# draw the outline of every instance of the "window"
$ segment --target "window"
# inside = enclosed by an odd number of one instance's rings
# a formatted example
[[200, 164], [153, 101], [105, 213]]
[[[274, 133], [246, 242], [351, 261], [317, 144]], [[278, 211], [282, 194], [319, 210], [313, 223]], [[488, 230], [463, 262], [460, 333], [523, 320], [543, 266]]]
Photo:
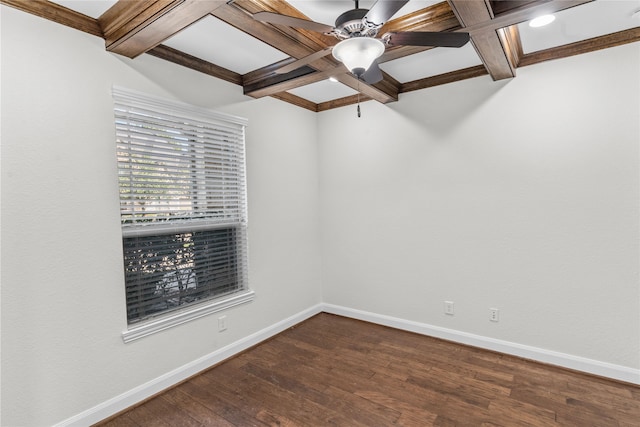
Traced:
[[[138, 325], [152, 325], [141, 329], [141, 336], [250, 300], [253, 294], [247, 287], [247, 224], [244, 143], [245, 120], [177, 103], [172, 103], [114, 88], [115, 117], [121, 220], [122, 225], [128, 332], [138, 330]], [[125, 333], [124, 338], [137, 339], [137, 333]]]

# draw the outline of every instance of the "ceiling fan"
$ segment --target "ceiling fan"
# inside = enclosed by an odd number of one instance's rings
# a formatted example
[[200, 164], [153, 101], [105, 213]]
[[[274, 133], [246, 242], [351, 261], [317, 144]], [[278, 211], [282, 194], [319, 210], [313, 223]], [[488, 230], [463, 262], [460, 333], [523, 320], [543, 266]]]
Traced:
[[469, 41], [469, 34], [461, 32], [390, 32], [377, 39], [378, 32], [385, 22], [404, 6], [410, 0], [379, 0], [369, 9], [359, 9], [358, 0], [355, 0], [355, 8], [342, 13], [336, 20], [334, 27], [308, 20], [271, 12], [259, 12], [254, 14], [253, 18], [259, 21], [315, 31], [334, 36], [341, 41], [335, 45], [292, 62], [278, 69], [275, 73], [284, 74], [306, 65], [332, 53], [335, 59], [343, 63], [358, 79], [370, 84], [377, 83], [383, 79], [382, 73], [376, 61], [384, 52], [386, 46], [402, 46], [461, 47]]

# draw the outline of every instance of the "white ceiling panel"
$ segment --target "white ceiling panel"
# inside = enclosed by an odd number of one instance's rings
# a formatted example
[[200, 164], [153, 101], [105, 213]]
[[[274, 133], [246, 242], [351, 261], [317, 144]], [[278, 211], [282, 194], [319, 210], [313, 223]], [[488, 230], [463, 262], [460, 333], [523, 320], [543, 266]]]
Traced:
[[[312, 20], [321, 23], [333, 26], [337, 17], [347, 11], [355, 8], [355, 2], [352, 0], [332, 0], [328, 1], [306, 0], [292, 0], [287, 2], [297, 9]], [[441, 0], [410, 0], [407, 4], [402, 7], [391, 19], [405, 15], [443, 1]], [[376, 0], [363, 0], [359, 2], [360, 9], [370, 9]]]
[[357, 94], [358, 92], [339, 82], [332, 82], [328, 80], [318, 82], [287, 91], [290, 93], [315, 103], [320, 103]]
[[552, 23], [544, 27], [532, 28], [526, 22], [518, 25], [524, 53], [529, 53], [563, 45], [631, 28], [640, 26], [640, 0], [598, 0], [591, 3], [568, 9], [555, 14], [556, 18]]
[[482, 63], [471, 43], [467, 43], [466, 45], [460, 48], [434, 48], [423, 52], [380, 64], [380, 68], [402, 83], [433, 76], [457, 70], [482, 64]]
[[285, 54], [274, 48], [212, 16], [208, 15], [167, 40], [162, 44], [215, 64], [240, 74], [245, 74], [251, 71], [271, 64], [289, 57]]
[[98, 18], [107, 10], [117, 2], [117, 0], [49, 0], [60, 5], [96, 19]]

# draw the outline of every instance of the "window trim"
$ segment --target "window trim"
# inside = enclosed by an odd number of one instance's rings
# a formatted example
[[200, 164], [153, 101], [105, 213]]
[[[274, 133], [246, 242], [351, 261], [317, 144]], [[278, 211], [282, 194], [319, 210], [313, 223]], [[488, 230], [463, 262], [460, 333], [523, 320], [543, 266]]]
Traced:
[[[214, 298], [173, 311], [131, 324], [127, 323], [127, 329], [120, 333], [125, 344], [148, 336], [211, 314], [253, 301], [256, 293], [247, 284], [245, 288], [235, 293]], [[246, 128], [248, 120], [243, 118], [220, 113], [178, 102], [165, 100], [113, 85], [112, 94], [117, 102], [125, 101], [136, 107], [147, 108], [148, 104], [152, 103], [159, 113], [171, 115], [176, 114], [186, 115], [197, 119], [212, 119], [226, 122], [230, 124], [239, 125]], [[144, 226], [122, 227], [122, 238], [146, 235], [153, 235], [167, 231], [176, 231], [176, 228], [200, 229], [223, 228], [230, 225], [239, 225], [234, 221], [230, 223], [222, 222], [216, 224], [208, 223], [202, 223], [196, 220], [163, 225], [148, 228]], [[245, 218], [243, 223], [246, 231], [246, 186], [245, 189]], [[246, 250], [249, 243], [245, 241], [244, 245]], [[245, 171], [244, 181], [246, 184], [246, 169]], [[243, 144], [242, 151], [246, 149]]]
[[244, 292], [222, 297], [218, 300], [210, 300], [199, 305], [191, 306], [180, 311], [173, 312], [165, 316], [160, 316], [146, 323], [142, 322], [138, 323], [122, 332], [122, 338], [125, 344], [162, 331], [223, 310], [253, 301], [256, 293], [250, 289]]

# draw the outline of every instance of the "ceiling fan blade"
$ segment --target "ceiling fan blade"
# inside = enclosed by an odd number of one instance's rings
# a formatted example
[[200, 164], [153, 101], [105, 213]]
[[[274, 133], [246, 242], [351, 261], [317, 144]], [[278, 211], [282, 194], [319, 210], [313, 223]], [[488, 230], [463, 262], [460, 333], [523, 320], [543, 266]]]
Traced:
[[328, 55], [332, 52], [333, 46], [331, 46], [324, 49], [294, 61], [274, 71], [279, 74], [285, 74], [301, 67], [309, 64]]
[[375, 84], [383, 79], [383, 74], [376, 61], [374, 61], [367, 71], [362, 75], [362, 80], [369, 84]]
[[259, 12], [252, 15], [253, 19], [260, 21], [269, 23], [289, 26], [324, 33], [331, 32], [334, 28], [328, 25], [308, 20], [270, 12]]
[[410, 0], [378, 0], [371, 8], [367, 14], [366, 13], [365, 19], [370, 22], [376, 24], [384, 24], [388, 20]]
[[406, 45], [407, 46], [423, 46], [446, 47], [460, 47], [464, 45], [469, 41], [470, 37], [468, 33], [460, 32], [391, 32], [390, 35], [388, 44], [394, 46]]

